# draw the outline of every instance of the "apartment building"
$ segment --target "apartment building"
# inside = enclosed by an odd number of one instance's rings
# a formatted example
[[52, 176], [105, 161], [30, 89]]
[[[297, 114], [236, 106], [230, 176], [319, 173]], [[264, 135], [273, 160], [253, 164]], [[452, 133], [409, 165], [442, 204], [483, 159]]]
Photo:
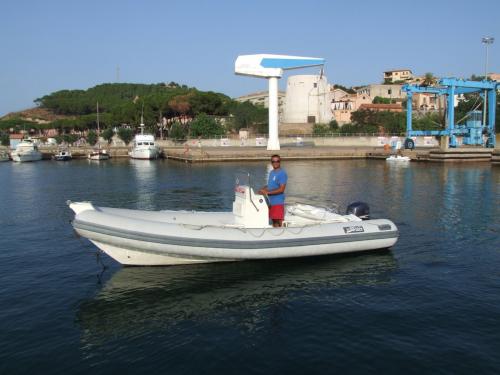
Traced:
[[387, 83], [392, 83], [404, 81], [408, 81], [412, 79], [412, 71], [409, 69], [396, 69], [394, 70], [389, 70], [384, 72], [384, 82]]

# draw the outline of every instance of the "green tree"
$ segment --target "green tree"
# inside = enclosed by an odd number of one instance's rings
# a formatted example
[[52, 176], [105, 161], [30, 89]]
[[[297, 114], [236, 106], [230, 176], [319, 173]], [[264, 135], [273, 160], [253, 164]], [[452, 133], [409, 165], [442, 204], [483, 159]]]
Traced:
[[88, 143], [91, 145], [95, 145], [97, 142], [97, 135], [95, 131], [91, 130], [88, 133], [86, 138]]
[[437, 84], [437, 78], [430, 72], [426, 72], [423, 80], [421, 86], [427, 87], [428, 86], [433, 86]]
[[63, 141], [68, 144], [72, 144], [78, 140], [78, 136], [75, 134], [64, 134], [62, 137]]
[[132, 129], [128, 128], [120, 127], [118, 130], [118, 137], [127, 145], [130, 143], [134, 136], [133, 133]]
[[[366, 110], [353, 111], [351, 115], [351, 119], [353, 122], [353, 127], [348, 129], [355, 133], [375, 133], [386, 132], [396, 134], [404, 132], [406, 125], [406, 114], [402, 112], [376, 111]], [[342, 128], [342, 132], [346, 132], [345, 124]]]
[[206, 138], [213, 136], [222, 135], [225, 133], [224, 127], [217, 121], [214, 118], [210, 117], [204, 113], [200, 113], [190, 124], [190, 133], [192, 137], [196, 137], [200, 136]]
[[234, 102], [230, 111], [233, 116], [233, 128], [237, 131], [242, 128], [249, 128], [253, 126], [257, 126], [262, 125], [263, 128], [267, 128], [267, 124], [268, 110], [263, 107], [254, 105], [249, 102], [237, 103], [239, 102]]
[[186, 138], [187, 136], [187, 130], [185, 126], [179, 122], [174, 122], [171, 127], [169, 133], [169, 138], [176, 140], [182, 140]]
[[10, 139], [8, 134], [6, 133], [0, 133], [0, 142], [2, 146], [9, 146], [10, 144]]
[[101, 134], [101, 135], [108, 143], [109, 144], [111, 143], [114, 133], [112, 128], [111, 127], [107, 127]]

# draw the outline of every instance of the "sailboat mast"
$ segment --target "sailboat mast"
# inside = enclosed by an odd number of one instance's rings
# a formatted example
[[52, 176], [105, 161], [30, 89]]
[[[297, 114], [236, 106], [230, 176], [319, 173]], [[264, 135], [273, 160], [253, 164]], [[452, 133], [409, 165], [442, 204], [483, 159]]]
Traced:
[[99, 114], [99, 105], [97, 100], [97, 141], [99, 152], [100, 154], [100, 131]]
[[145, 127], [143, 117], [144, 106], [144, 102], [142, 103], [141, 118], [141, 125], [140, 123], [141, 130], [141, 134], [144, 134], [144, 125]]
[[97, 100], [97, 125], [98, 135], [100, 131], [99, 116], [99, 105]]

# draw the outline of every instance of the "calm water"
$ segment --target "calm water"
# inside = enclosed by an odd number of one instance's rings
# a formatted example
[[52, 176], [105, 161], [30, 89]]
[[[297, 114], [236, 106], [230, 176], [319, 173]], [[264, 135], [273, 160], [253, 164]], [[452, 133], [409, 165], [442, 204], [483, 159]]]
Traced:
[[40, 162], [29, 164], [0, 163], [0, 374], [34, 373], [55, 374], [93, 373], [132, 373], [211, 374], [234, 373], [256, 374], [403, 373], [500, 373], [500, 168], [486, 164], [468, 165], [412, 164], [408, 166], [387, 165], [382, 161], [284, 162], [289, 178], [288, 195], [325, 204], [338, 203], [343, 210], [349, 202], [361, 199], [369, 202], [373, 216], [391, 218], [399, 227], [402, 236], [392, 251], [311, 259], [150, 268], [123, 268], [104, 255], [99, 258], [107, 267], [106, 271], [97, 260], [96, 249], [88, 241], [76, 238], [68, 221], [73, 217], [65, 200], [90, 200], [99, 205], [146, 209], [230, 210], [234, 176], [242, 167], [252, 173], [257, 188], [265, 182], [266, 163], [191, 165], [168, 161], [153, 162], [118, 160], [98, 164], [80, 160], [68, 163]]

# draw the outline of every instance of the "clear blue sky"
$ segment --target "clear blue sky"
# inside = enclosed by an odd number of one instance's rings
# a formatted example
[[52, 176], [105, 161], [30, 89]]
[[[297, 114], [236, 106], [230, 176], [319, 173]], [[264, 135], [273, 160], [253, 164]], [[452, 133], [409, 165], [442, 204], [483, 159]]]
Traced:
[[[485, 49], [481, 42], [481, 36], [493, 36], [498, 38], [489, 51], [489, 71], [500, 72], [500, 1], [425, 0], [415, 1], [383, 0], [374, 1], [292, 0], [287, 1], [199, 0], [168, 1], [92, 0], [81, 1], [63, 0], [3, 0], [1, 8], [0, 37], [0, 114], [32, 107], [34, 99], [60, 89], [86, 89], [95, 85], [116, 80], [116, 65], [120, 66], [120, 82], [154, 83], [174, 81], [201, 89], [221, 92], [233, 97], [268, 88], [265, 80], [234, 75], [234, 61], [238, 54], [275, 53], [326, 58], [325, 72], [330, 83], [339, 83], [347, 86], [381, 82], [383, 70], [394, 68], [411, 68], [416, 75], [431, 72], [438, 76], [469, 77], [472, 73], [484, 74]], [[296, 70], [295, 74], [316, 72], [316, 70]], [[284, 88], [285, 79], [279, 84]]]

